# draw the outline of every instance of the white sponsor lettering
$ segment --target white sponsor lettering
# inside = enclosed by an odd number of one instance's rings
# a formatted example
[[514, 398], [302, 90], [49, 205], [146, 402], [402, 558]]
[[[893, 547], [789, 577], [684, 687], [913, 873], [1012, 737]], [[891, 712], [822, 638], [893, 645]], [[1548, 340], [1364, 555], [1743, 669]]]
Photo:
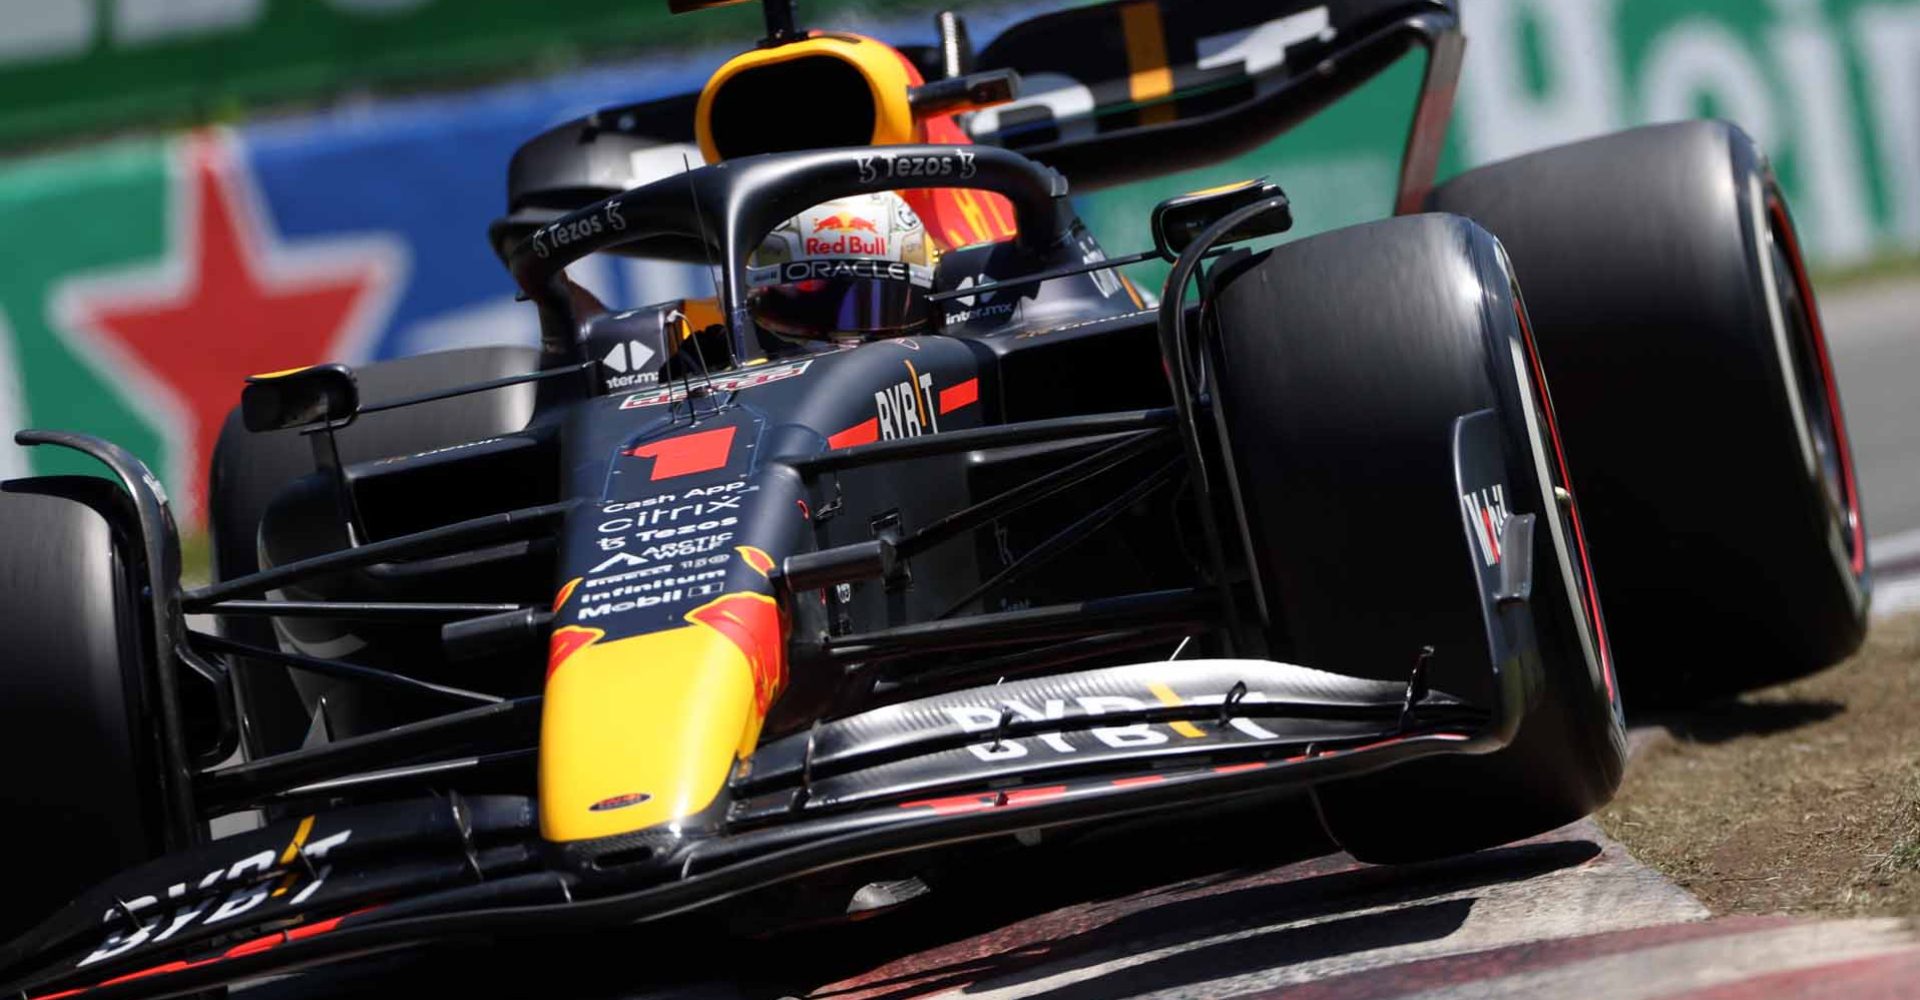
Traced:
[[209, 899], [176, 910], [168, 927], [153, 939], [156, 943], [168, 939], [180, 930], [194, 922], [211, 904], [213, 900]]
[[228, 871], [227, 880], [237, 880], [249, 871], [263, 872], [269, 870], [273, 867], [277, 852], [270, 850], [266, 850], [236, 862]]
[[[1121, 749], [1165, 743], [1169, 737], [1145, 722], [1128, 726], [1094, 728], [1091, 732], [1094, 737], [1112, 748]], [[1138, 699], [1124, 696], [1082, 696], [1075, 699], [1089, 716], [1113, 712], [1136, 711], [1148, 707], [1146, 703]]]
[[858, 158], [857, 165], [861, 184], [869, 184], [877, 181], [909, 177], [955, 177], [966, 180], [977, 173], [976, 154], [968, 150], [956, 148], [952, 153], [921, 155], [880, 154]]
[[[602, 512], [608, 514], [622, 513], [649, 507], [678, 503], [684, 500], [718, 496], [734, 493], [748, 493], [759, 492], [758, 484], [750, 485], [744, 481], [734, 481], [727, 483], [692, 488], [680, 493], [664, 493], [653, 497], [630, 501], [611, 502], [603, 505]], [[608, 532], [625, 529], [602, 528]]]
[[326, 865], [319, 868], [312, 881], [292, 897], [289, 901], [289, 906], [297, 906], [303, 903], [316, 891], [322, 886], [331, 872], [331, 865]]
[[[1021, 720], [1033, 722], [1063, 719], [1066, 705], [1063, 699], [1048, 699], [1038, 711], [1027, 705], [1014, 701], [1005, 701], [1005, 707], [1010, 710]], [[1058, 753], [1074, 753], [1075, 749], [1061, 733], [1045, 733], [1037, 737]]]
[[[700, 572], [680, 577], [619, 586], [604, 592], [596, 592], [583, 599], [602, 603], [582, 606], [577, 617], [582, 621], [646, 608], [662, 606], [718, 593], [724, 590], [725, 569]], [[670, 588], [657, 593], [636, 593], [660, 587]]]
[[914, 379], [900, 383], [874, 394], [881, 439], [893, 439], [919, 436], [938, 432], [937, 410], [932, 389], [932, 373], [921, 373]]
[[717, 535], [669, 542], [649, 546], [641, 551], [641, 555], [652, 560], [677, 559], [689, 557], [713, 551], [723, 546], [733, 538], [733, 533], [722, 533]]
[[[608, 582], [583, 589], [582, 604], [602, 603], [616, 599], [650, 593], [666, 588], [679, 587], [710, 579], [724, 578], [725, 569], [716, 569], [680, 576], [651, 579], [639, 579], [642, 574], [638, 572], [620, 576], [637, 578], [616, 583]], [[671, 570], [671, 565], [661, 565], [658, 570]]]
[[[1050, 698], [1037, 705], [1006, 698], [997, 705], [968, 705], [946, 706], [940, 710], [965, 733], [989, 733], [999, 728], [1003, 717], [1028, 724], [1068, 718], [1068, 700]], [[968, 753], [985, 762], [1019, 759], [1032, 753], [1031, 742], [1059, 755], [1079, 752], [1064, 732], [1049, 732], [967, 746]], [[1090, 728], [1089, 734], [1107, 747], [1121, 750], [1166, 744], [1172, 737], [1149, 722], [1128, 725]], [[1156, 706], [1152, 703], [1126, 695], [1079, 696], [1071, 700], [1079, 715], [1095, 716], [1120, 712], [1134, 712]], [[1249, 719], [1234, 717], [1227, 724], [1240, 733], [1256, 740], [1279, 740], [1279, 735]], [[1185, 702], [1196, 705], [1219, 705], [1225, 701], [1225, 695], [1189, 697]], [[1262, 703], [1269, 699], [1261, 692], [1248, 692], [1241, 700], [1246, 703]]]
[[562, 220], [549, 224], [543, 231], [550, 242], [556, 246], [565, 246], [605, 232], [607, 227], [600, 216], [596, 215], [572, 220]]
[[989, 305], [969, 309], [950, 311], [946, 315], [946, 322], [950, 324], [962, 324], [978, 320], [1006, 317], [1012, 314], [1017, 303], [1008, 302]]
[[265, 902], [273, 885], [268, 881], [261, 881], [252, 886], [233, 890], [215, 911], [207, 917], [205, 924], [209, 925], [222, 922], [245, 913]]
[[612, 376], [605, 379], [606, 385], [609, 390], [625, 390], [637, 385], [658, 384], [660, 375], [655, 371], [644, 371], [625, 375]]
[[[1263, 740], [1275, 740], [1280, 738], [1278, 734], [1264, 728], [1249, 719], [1238, 717], [1231, 717], [1228, 723], [1235, 729], [1253, 738]], [[1222, 705], [1227, 697], [1222, 694], [1193, 697], [1185, 699], [1189, 704], [1204, 705]], [[1239, 699], [1243, 703], [1258, 703], [1268, 701], [1267, 695], [1259, 692], [1251, 692]]]
[[728, 516], [717, 520], [709, 520], [691, 524], [685, 524], [674, 527], [644, 529], [635, 532], [633, 536], [642, 541], [654, 541], [667, 538], [683, 537], [705, 531], [710, 531], [737, 525], [738, 517]]
[[156, 920], [144, 921], [131, 935], [121, 931], [112, 932], [101, 946], [77, 963], [77, 967], [82, 967], [123, 954], [147, 942], [160, 921]]
[[[78, 968], [122, 955], [144, 944], [165, 941], [197, 922], [204, 927], [248, 913], [271, 899], [276, 883], [286, 876], [287, 867], [276, 862], [281, 852], [266, 849], [238, 860], [227, 866], [213, 868], [195, 886], [202, 893], [228, 883], [238, 883], [226, 892], [181, 903], [143, 919], [134, 929], [116, 928], [99, 947], [76, 963]], [[136, 914], [158, 906], [158, 896], [148, 893], [103, 913], [103, 924], [124, 922], [128, 913]], [[351, 828], [307, 843], [299, 852], [310, 860], [319, 860], [352, 837]], [[286, 901], [288, 908], [302, 904], [322, 885], [331, 867], [321, 867], [307, 886]], [[164, 891], [169, 900], [182, 901], [187, 893], [186, 883], [174, 883]]]
[[[984, 732], [996, 729], [1002, 716], [1001, 710], [986, 706], [949, 706], [942, 709], [953, 722], [966, 732]], [[1006, 739], [988, 744], [975, 744], [967, 747], [968, 751], [981, 760], [990, 762], [1027, 756], [1027, 749], [1017, 740]]]

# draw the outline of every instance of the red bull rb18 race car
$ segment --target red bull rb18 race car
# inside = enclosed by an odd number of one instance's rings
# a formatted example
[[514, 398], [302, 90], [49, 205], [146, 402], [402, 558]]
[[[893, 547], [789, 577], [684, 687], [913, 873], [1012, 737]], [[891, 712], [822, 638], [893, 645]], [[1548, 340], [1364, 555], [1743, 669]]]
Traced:
[[[26, 430], [19, 442], [92, 455], [113, 476], [21, 479], [0, 487], [0, 748], [8, 757], [0, 993], [31, 997], [176, 995], [433, 941], [643, 923], [811, 888], [831, 915], [874, 866], [1129, 818], [1231, 808], [1259, 823], [1305, 796], [1333, 841], [1364, 861], [1405, 862], [1469, 852], [1555, 828], [1605, 803], [1622, 776], [1622, 702], [1695, 699], [1817, 669], [1860, 643], [1869, 592], [1863, 526], [1838, 395], [1791, 219], [1765, 158], [1735, 126], [1710, 121], [1653, 126], [1433, 180], [1463, 46], [1452, 0], [1104, 3], [1030, 19], [975, 52], [952, 14], [927, 49], [796, 27], [788, 2], [767, 2], [767, 37], [691, 94], [603, 111], [532, 139], [509, 166], [509, 206], [489, 236], [542, 324], [538, 349], [486, 348], [258, 375], [241, 390], [211, 473], [214, 580], [183, 586], [178, 535], [158, 480], [128, 451], [82, 434]], [[1247, 151], [1405, 57], [1426, 59], [1394, 217], [1274, 245], [1293, 220], [1283, 188], [1262, 179], [1167, 198], [1152, 212], [1153, 247], [1110, 255], [1076, 215], [1070, 195]], [[709, 266], [718, 295], [615, 310], [572, 281], [566, 268], [594, 253]], [[259, 826], [213, 840], [210, 820], [250, 812]], [[1134, 263], [1171, 267], [1156, 293], [1127, 276]]]

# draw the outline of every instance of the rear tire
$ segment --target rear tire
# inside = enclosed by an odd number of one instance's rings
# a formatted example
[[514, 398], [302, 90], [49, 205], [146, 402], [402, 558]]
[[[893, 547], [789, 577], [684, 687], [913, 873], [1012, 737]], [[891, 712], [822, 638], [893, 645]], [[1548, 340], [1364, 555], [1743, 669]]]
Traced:
[[1864, 638], [1870, 589], [1865, 531], [1839, 397], [1797, 240], [1777, 182], [1751, 138], [1725, 122], [1692, 122], [1637, 129], [1468, 171], [1433, 193], [1432, 207], [1473, 217], [1500, 238], [1520, 275], [1561, 416], [1626, 689], [1636, 704], [1686, 702], [1748, 689], [1812, 672], [1852, 653]]
[[1388, 220], [1300, 240], [1226, 269], [1213, 302], [1218, 321], [1218, 402], [1271, 615], [1273, 654], [1303, 665], [1381, 679], [1405, 679], [1421, 646], [1433, 645], [1432, 685], [1486, 705], [1492, 694], [1491, 662], [1452, 461], [1451, 434], [1457, 417], [1492, 409], [1503, 430], [1509, 513], [1536, 515], [1532, 606], [1543, 681], [1513, 743], [1487, 756], [1426, 759], [1315, 790], [1324, 823], [1336, 842], [1363, 861], [1402, 862], [1457, 854], [1539, 833], [1582, 817], [1612, 797], [1624, 764], [1624, 738], [1606, 660], [1605, 634], [1579, 548], [1577, 512], [1551, 500], [1558, 462], [1545, 388], [1535, 384], [1520, 304], [1498, 242], [1467, 219], [1435, 215]]
[[156, 747], [136, 734], [153, 732], [150, 706], [141, 704], [146, 661], [132, 549], [114, 526], [125, 497], [108, 481], [83, 477], [47, 477], [0, 484], [0, 649], [0, 759], [9, 762], [0, 794], [0, 877], [8, 889], [0, 914], [0, 941], [22, 932], [90, 886], [159, 852], [161, 830]]

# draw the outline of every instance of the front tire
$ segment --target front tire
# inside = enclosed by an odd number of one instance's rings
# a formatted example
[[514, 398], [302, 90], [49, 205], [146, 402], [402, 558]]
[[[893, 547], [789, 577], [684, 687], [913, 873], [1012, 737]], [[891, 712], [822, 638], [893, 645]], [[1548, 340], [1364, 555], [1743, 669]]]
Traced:
[[1623, 772], [1624, 740], [1602, 621], [1583, 557], [1578, 512], [1554, 498], [1562, 474], [1545, 387], [1538, 383], [1521, 305], [1499, 244], [1483, 229], [1460, 217], [1434, 215], [1388, 220], [1300, 240], [1226, 269], [1211, 305], [1219, 318], [1215, 377], [1222, 421], [1271, 615], [1273, 653], [1303, 665], [1381, 679], [1404, 679], [1420, 647], [1433, 645], [1432, 684], [1485, 704], [1492, 697], [1491, 663], [1452, 462], [1451, 435], [1456, 419], [1493, 410], [1502, 432], [1511, 515], [1536, 514], [1533, 611], [1542, 683], [1513, 743], [1485, 756], [1426, 759], [1315, 790], [1323, 821], [1336, 842], [1363, 861], [1404, 862], [1461, 853], [1543, 832], [1585, 815], [1610, 798]]
[[0, 759], [8, 762], [0, 794], [0, 879], [8, 888], [0, 907], [0, 940], [10, 940], [98, 881], [154, 856], [161, 846], [157, 746], [138, 734], [154, 732], [153, 706], [144, 703], [142, 682], [147, 661], [132, 545], [115, 527], [125, 497], [108, 481], [83, 477], [49, 477], [0, 483], [0, 649]]
[[1564, 422], [1573, 480], [1582, 498], [1625, 685], [1636, 704], [1698, 701], [1810, 673], [1852, 653], [1864, 639], [1870, 590], [1865, 530], [1838, 391], [1791, 217], [1767, 162], [1749, 136], [1727, 123], [1701, 121], [1641, 128], [1468, 171], [1435, 191], [1431, 206], [1471, 217], [1495, 233], [1513, 256]]

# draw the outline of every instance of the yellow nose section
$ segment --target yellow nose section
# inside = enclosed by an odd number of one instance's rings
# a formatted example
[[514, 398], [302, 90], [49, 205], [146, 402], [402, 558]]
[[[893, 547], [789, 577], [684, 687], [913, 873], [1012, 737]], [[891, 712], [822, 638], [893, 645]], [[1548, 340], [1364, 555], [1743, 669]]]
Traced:
[[600, 630], [568, 626], [555, 630], [543, 708], [539, 772], [540, 821], [544, 838], [556, 842], [601, 838], [661, 825], [701, 811], [717, 799], [736, 760], [754, 749], [768, 704], [784, 684], [784, 646], [776, 605], [769, 596], [730, 594], [687, 614], [686, 626], [605, 642]]

